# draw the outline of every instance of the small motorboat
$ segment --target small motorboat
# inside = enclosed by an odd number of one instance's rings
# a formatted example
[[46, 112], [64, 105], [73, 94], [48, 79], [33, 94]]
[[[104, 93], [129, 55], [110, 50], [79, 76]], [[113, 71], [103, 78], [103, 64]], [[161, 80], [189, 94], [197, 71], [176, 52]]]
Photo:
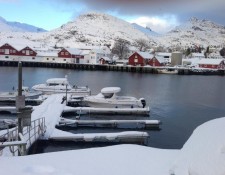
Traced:
[[52, 78], [47, 80], [45, 84], [39, 84], [32, 87], [33, 90], [43, 92], [43, 93], [48, 95], [58, 93], [64, 93], [68, 92], [66, 93], [70, 94], [84, 96], [86, 95], [90, 95], [91, 91], [90, 90], [87, 86], [75, 86], [70, 85], [70, 84], [67, 79], [67, 75], [65, 78]]
[[178, 74], [178, 70], [172, 69], [162, 69], [157, 71], [159, 72], [157, 73], [162, 74]]
[[[34, 99], [38, 98], [41, 94], [42, 96], [42, 92], [31, 92], [29, 88], [30, 87], [23, 86], [22, 89], [22, 95], [24, 95], [26, 99]], [[14, 91], [10, 92], [0, 92], [0, 101], [9, 100], [15, 100], [17, 95], [18, 95], [18, 91]]]
[[119, 87], [106, 87], [101, 90], [101, 93], [97, 94], [98, 95], [88, 96], [84, 97], [83, 102], [86, 106], [92, 107], [103, 108], [143, 108], [146, 106], [146, 102], [144, 98], [136, 99], [138, 98], [127, 96], [118, 96], [117, 93], [121, 91], [121, 88]]

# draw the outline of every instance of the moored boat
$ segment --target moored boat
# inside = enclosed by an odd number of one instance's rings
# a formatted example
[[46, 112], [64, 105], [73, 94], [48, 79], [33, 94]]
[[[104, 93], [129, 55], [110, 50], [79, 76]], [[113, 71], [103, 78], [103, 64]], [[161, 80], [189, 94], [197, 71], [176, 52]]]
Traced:
[[159, 72], [157, 73], [162, 74], [178, 74], [178, 70], [170, 69], [162, 69], [157, 71]]
[[90, 95], [91, 91], [90, 90], [87, 86], [75, 86], [77, 85], [72, 86], [68, 81], [66, 76], [65, 78], [52, 78], [47, 80], [45, 84], [39, 84], [32, 87], [33, 90], [43, 92], [43, 93], [48, 95], [58, 93], [66, 93], [70, 94], [83, 96], [88, 95]]
[[86, 106], [102, 108], [143, 108], [146, 106], [146, 102], [144, 98], [136, 99], [138, 98], [127, 96], [118, 96], [117, 93], [121, 91], [121, 88], [119, 87], [104, 87], [99, 94], [91, 96], [84, 97], [83, 101]]
[[[22, 95], [24, 95], [26, 99], [35, 99], [39, 97], [42, 93], [40, 92], [31, 92], [29, 88], [30, 87], [23, 86], [22, 89]], [[10, 92], [0, 92], [0, 99], [1, 101], [8, 100], [15, 100], [17, 95], [18, 95], [18, 92], [17, 91], [14, 91]]]

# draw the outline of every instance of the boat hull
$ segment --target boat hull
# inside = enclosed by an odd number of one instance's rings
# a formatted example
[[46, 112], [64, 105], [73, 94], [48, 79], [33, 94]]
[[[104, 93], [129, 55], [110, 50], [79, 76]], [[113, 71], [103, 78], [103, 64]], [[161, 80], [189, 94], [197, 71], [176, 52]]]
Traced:
[[[38, 90], [35, 89], [35, 91], [40, 91], [44, 94], [48, 95], [57, 94], [62, 94], [62, 93], [66, 94], [66, 90], [47, 90], [39, 89], [41, 90], [36, 89]], [[67, 91], [68, 94], [76, 95], [83, 96], [90, 95], [90, 91]]]
[[[1, 93], [0, 94], [0, 101], [9, 100], [16, 100], [17, 93], [15, 92], [12, 93], [8, 92], [3, 92]], [[30, 93], [23, 93], [24, 96], [25, 94], [25, 99], [36, 99], [41, 95], [43, 94], [40, 92], [32, 92]]]
[[138, 102], [130, 103], [114, 102], [106, 102], [94, 101], [96, 102], [88, 101], [84, 101], [84, 105], [89, 107], [104, 108], [142, 108], [136, 103]]

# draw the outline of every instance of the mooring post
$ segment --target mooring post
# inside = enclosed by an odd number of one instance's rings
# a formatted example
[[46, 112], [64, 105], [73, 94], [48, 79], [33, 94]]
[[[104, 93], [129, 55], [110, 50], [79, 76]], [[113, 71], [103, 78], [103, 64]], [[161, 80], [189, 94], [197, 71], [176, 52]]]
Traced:
[[25, 96], [22, 96], [22, 64], [20, 61], [18, 64], [18, 94], [16, 98], [16, 107], [18, 115], [17, 114], [18, 120], [18, 139], [19, 137], [19, 133], [22, 133], [23, 128], [22, 124], [22, 120], [20, 116], [19, 118], [20, 114], [20, 110], [21, 108], [25, 108]]
[[[23, 136], [23, 127], [26, 126], [30, 126], [31, 124], [31, 117], [32, 107], [25, 107], [25, 95], [22, 94], [22, 64], [20, 61], [18, 64], [18, 95], [16, 97], [16, 107], [17, 111], [18, 125], [18, 140], [20, 140], [20, 132]], [[26, 153], [26, 145], [23, 145], [22, 148], [22, 155], [18, 150], [18, 154], [19, 156], [27, 154]]]
[[68, 85], [66, 83], [66, 106], [67, 104], [67, 87]]

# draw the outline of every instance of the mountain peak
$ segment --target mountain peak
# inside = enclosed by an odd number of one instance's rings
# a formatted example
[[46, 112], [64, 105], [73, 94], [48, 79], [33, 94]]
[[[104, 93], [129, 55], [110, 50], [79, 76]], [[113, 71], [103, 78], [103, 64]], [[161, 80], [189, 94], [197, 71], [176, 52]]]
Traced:
[[0, 22], [6, 22], [6, 20], [2, 17], [0, 15]]
[[46, 30], [27, 24], [18, 22], [10, 22], [6, 20], [2, 17], [0, 15], [0, 32], [27, 32], [45, 32]]
[[196, 22], [201, 21], [196, 17], [192, 17], [188, 20], [191, 22]]

